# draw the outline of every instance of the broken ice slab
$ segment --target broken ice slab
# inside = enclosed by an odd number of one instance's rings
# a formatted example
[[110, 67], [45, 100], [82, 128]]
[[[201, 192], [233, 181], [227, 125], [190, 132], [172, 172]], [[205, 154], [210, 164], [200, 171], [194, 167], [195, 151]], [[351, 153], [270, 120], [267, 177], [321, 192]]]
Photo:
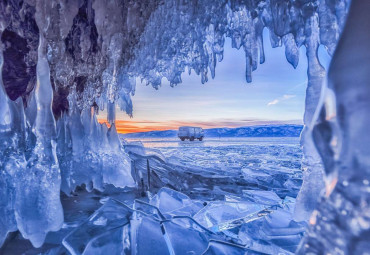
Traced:
[[171, 222], [181, 226], [185, 228], [193, 229], [199, 232], [206, 233], [207, 235], [208, 236], [213, 239], [219, 239], [218, 234], [213, 232], [202, 225], [193, 218], [188, 216], [174, 216], [170, 219], [163, 222], [166, 222], [171, 221]]
[[283, 204], [294, 204], [296, 201], [296, 199], [292, 197], [288, 196], [286, 196], [283, 200]]
[[270, 174], [266, 173], [265, 172], [261, 170], [255, 171], [256, 170], [249, 168], [245, 167], [241, 169], [245, 180], [249, 181], [248, 182], [257, 184], [260, 182], [258, 181], [263, 181], [267, 183], [268, 183], [272, 182], [273, 178], [274, 177]]
[[[171, 254], [188, 254], [191, 252], [190, 254], [201, 254], [205, 249], [208, 243], [209, 237], [215, 237], [213, 233], [206, 229], [189, 217], [185, 216], [175, 216], [171, 219], [159, 221], [154, 216], [154, 214], [145, 216], [144, 214], [140, 214], [140, 217], [134, 217], [131, 221], [131, 243], [133, 244], [131, 247], [131, 254], [143, 255], [150, 254], [154, 255]], [[145, 208], [141, 207], [140, 209], [150, 209], [150, 204]], [[145, 203], [140, 203], [140, 205], [145, 205]]]
[[286, 197], [280, 206], [276, 208], [273, 213], [267, 215], [259, 220], [243, 225], [239, 228], [238, 236], [242, 242], [256, 250], [262, 251], [271, 254], [292, 254], [297, 247], [303, 235], [306, 225], [304, 222], [295, 222], [292, 218], [295, 199], [290, 197]]
[[167, 246], [169, 247], [169, 251], [173, 251], [175, 255], [176, 254], [202, 254], [206, 249], [208, 244], [209, 238], [204, 230], [200, 232], [200, 228], [187, 227], [187, 223], [183, 224], [185, 220], [184, 218], [180, 221], [176, 220], [166, 221], [162, 223], [163, 227], [163, 231], [167, 242]]
[[253, 255], [266, 254], [256, 251], [237, 245], [225, 242], [213, 240], [211, 240], [208, 245], [207, 250], [201, 255], [221, 255], [225, 254], [232, 255]]
[[242, 170], [244, 180], [251, 184], [255, 184], [258, 187], [265, 190], [272, 190], [280, 197], [284, 197], [288, 195], [294, 197], [296, 197], [299, 191], [302, 182], [300, 177], [294, 169], [290, 169], [282, 167], [278, 168], [270, 167], [266, 169], [262, 168], [254, 169], [251, 167], [243, 167]]
[[294, 214], [296, 199], [289, 196], [287, 196], [283, 199], [282, 204], [282, 208], [287, 211], [289, 211], [292, 215]]
[[[179, 213], [175, 213], [177, 215], [181, 214], [182, 215], [187, 215], [191, 216], [193, 215], [202, 208], [197, 204], [193, 203], [191, 199], [186, 195], [180, 192], [165, 187], [160, 189], [156, 195], [150, 200], [150, 204], [157, 207], [162, 213], [166, 214], [170, 214], [171, 212], [178, 211]], [[182, 208], [182, 214], [180, 212]]]
[[145, 214], [149, 216], [151, 216], [157, 219], [158, 220], [165, 220], [165, 217], [157, 207], [140, 200], [135, 200], [133, 205], [133, 209], [144, 213]]
[[216, 201], [210, 203], [202, 209], [195, 215], [194, 214], [194, 219], [201, 224], [214, 232], [218, 232], [234, 228], [243, 224], [253, 221], [270, 213], [269, 207], [267, 206], [245, 201], [241, 202], [234, 202]]
[[298, 190], [298, 192], [302, 185], [302, 178], [291, 178], [289, 179], [283, 184], [285, 188], [287, 188], [289, 190]]
[[106, 255], [104, 254], [114, 255], [127, 254], [130, 250], [130, 241], [129, 243], [130, 237], [129, 231], [130, 227], [127, 223], [125, 226], [117, 228], [112, 229], [92, 239], [87, 245], [83, 253], [87, 255], [91, 254], [96, 255]]
[[[133, 212], [133, 210], [121, 203], [115, 200], [110, 199], [91, 216], [83, 223], [64, 238], [62, 244], [67, 248], [70, 253], [75, 254], [84, 254], [87, 248], [91, 249], [98, 242], [104, 242], [107, 231], [108, 232], [121, 228], [130, 222], [130, 218]], [[123, 242], [118, 238], [116, 239], [110, 239], [111, 243], [107, 246], [114, 246], [118, 243]], [[93, 243], [89, 244], [92, 240]]]
[[284, 255], [289, 254], [293, 254], [293, 253], [273, 243], [265, 234], [261, 229], [265, 227], [265, 218], [260, 218], [260, 219], [249, 224], [242, 225], [239, 229], [238, 236], [240, 239], [242, 244], [246, 244], [246, 247], [253, 250], [258, 251], [264, 254], [280, 254]]
[[187, 216], [174, 216], [172, 219], [166, 220], [161, 223], [163, 232], [167, 245], [170, 254], [202, 254], [205, 252], [210, 241], [237, 241], [222, 233], [215, 233], [201, 225], [191, 217]]
[[265, 224], [261, 230], [263, 231], [265, 240], [269, 240], [273, 243], [289, 251], [294, 252], [303, 236], [306, 229], [306, 222], [295, 222], [292, 217], [292, 211], [289, 211], [289, 208], [284, 209], [278, 208], [273, 214], [269, 215], [265, 218]]
[[281, 203], [282, 203], [282, 199], [274, 192], [273, 191], [255, 190], [243, 190], [243, 197], [248, 200], [259, 204], [268, 205], [277, 205]]
[[155, 157], [162, 161], [162, 162], [166, 162], [166, 158], [159, 149], [148, 148], [143, 146], [144, 145], [140, 142], [131, 142], [124, 145], [123, 145], [125, 152], [131, 154], [135, 154], [136, 157]]
[[193, 216], [200, 210], [205, 206], [204, 202], [198, 201], [192, 201], [192, 203], [181, 208], [173, 211], [167, 214], [181, 216], [188, 216], [192, 217]]
[[160, 222], [150, 217], [142, 217], [144, 218], [135, 219], [131, 220], [131, 253], [129, 254], [136, 255], [145, 255], [149, 254], [154, 255], [172, 255], [174, 254], [169, 252], [161, 227]]

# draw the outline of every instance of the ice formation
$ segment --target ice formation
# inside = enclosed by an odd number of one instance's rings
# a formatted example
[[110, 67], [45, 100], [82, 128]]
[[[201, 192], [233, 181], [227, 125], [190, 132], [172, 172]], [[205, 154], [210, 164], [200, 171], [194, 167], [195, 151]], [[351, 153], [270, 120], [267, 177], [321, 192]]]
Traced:
[[319, 109], [318, 122], [313, 131], [314, 137], [318, 150], [322, 156], [326, 174], [326, 190], [310, 220], [312, 224], [308, 232], [307, 237], [301, 245], [298, 254], [315, 253], [327, 253], [333, 251], [345, 254], [367, 254], [370, 249], [369, 215], [370, 211], [369, 200], [370, 196], [369, 181], [369, 137], [365, 135], [368, 128], [369, 112], [369, 101], [370, 91], [369, 87], [370, 73], [369, 64], [370, 56], [367, 50], [370, 34], [364, 29], [370, 26], [370, 18], [366, 10], [370, 9], [370, 3], [366, 1], [353, 1], [348, 15], [348, 19], [328, 73], [328, 83], [324, 90], [322, 105]]
[[[224, 200], [206, 205], [190, 198], [184, 194], [168, 188], [162, 188], [150, 199], [149, 203], [141, 200], [135, 200], [132, 205], [126, 204], [113, 199], [104, 201], [104, 205], [100, 208], [77, 228], [69, 233], [63, 240], [63, 245], [72, 254], [104, 254], [109, 251], [113, 254], [170, 254], [278, 254], [292, 254], [302, 237], [302, 234], [305, 230], [305, 223], [296, 222], [292, 219], [294, 199], [287, 197], [283, 200], [278, 198], [272, 205], [271, 200], [260, 197], [258, 202], [252, 194], [247, 201], [240, 197], [233, 201]], [[277, 196], [272, 191], [265, 193], [266, 197]]]
[[[59, 190], [70, 194], [78, 185], [85, 184], [87, 189], [102, 189], [109, 183], [119, 187], [134, 185], [130, 159], [118, 139], [114, 124], [116, 106], [132, 115], [132, 103], [130, 97], [135, 91], [135, 77], [139, 77], [155, 88], [159, 87], [164, 77], [173, 85], [181, 83], [181, 74], [186, 70], [199, 74], [202, 84], [208, 80], [208, 71], [214, 78], [216, 63], [222, 60], [225, 36], [230, 37], [234, 48], [243, 48], [246, 59], [246, 80], [251, 83], [253, 70], [265, 60], [262, 41], [263, 28], [270, 30], [270, 40], [273, 47], [285, 46], [287, 61], [296, 67], [299, 59], [298, 48], [305, 45], [309, 65], [304, 122], [306, 126], [302, 134], [304, 154], [304, 183], [297, 200], [294, 217], [296, 221], [307, 219], [316, 205], [316, 200], [324, 186], [324, 174], [321, 161], [311, 137], [312, 129], [327, 172], [327, 203], [320, 202], [320, 209], [314, 215], [328, 214], [335, 218], [319, 221], [310, 233], [326, 233], [328, 226], [335, 226], [336, 214], [349, 213], [348, 208], [355, 208], [354, 215], [345, 216], [348, 222], [355, 217], [359, 219], [356, 224], [336, 229], [340, 240], [349, 240], [343, 236], [344, 231], [357, 236], [368, 229], [368, 215], [359, 215], [362, 207], [368, 208], [367, 193], [368, 179], [357, 178], [354, 169], [367, 173], [366, 146], [360, 135], [366, 133], [367, 108], [366, 65], [353, 72], [357, 77], [356, 87], [341, 85], [354, 83], [341, 75], [358, 67], [358, 63], [367, 63], [366, 50], [350, 59], [357, 64], [348, 64], [343, 52], [353, 40], [367, 36], [366, 31], [362, 31], [353, 23], [368, 25], [368, 18], [364, 12], [369, 8], [367, 0], [318, 0], [296, 1], [290, 0], [232, 1], [170, 1], [52, 0], [7, 0], [0, 3], [1, 64], [2, 74], [0, 81], [0, 136], [1, 140], [0, 177], [0, 247], [8, 232], [18, 230], [36, 246], [41, 246], [47, 232], [59, 229], [64, 218], [59, 199]], [[328, 99], [321, 117], [330, 120], [332, 114], [338, 114], [339, 120], [330, 125], [325, 121], [314, 130], [315, 110], [319, 102], [325, 71], [317, 58], [318, 46], [323, 45], [333, 55], [343, 27], [350, 1], [354, 10], [362, 14], [358, 17], [353, 13], [341, 45], [334, 58], [326, 94]], [[107, 106], [109, 127], [98, 124], [95, 113]], [[228, 250], [219, 242], [209, 242], [208, 250]], [[354, 193], [361, 203], [342, 199], [349, 192]], [[368, 39], [364, 38], [352, 43], [365, 50]], [[365, 124], [352, 127], [361, 118]], [[309, 234], [307, 240], [315, 240], [314, 234]], [[346, 150], [337, 149], [338, 143], [342, 144]], [[168, 234], [164, 243], [172, 242]], [[331, 136], [338, 128], [340, 135]], [[349, 66], [344, 72], [341, 63]], [[306, 241], [313, 246], [318, 242]], [[338, 164], [338, 156], [344, 163]]]
[[[52, 110], [53, 96], [53, 89], [51, 72], [49, 66], [52, 47], [59, 48], [50, 44], [50, 38], [58, 38], [57, 42], [63, 44], [62, 40], [72, 25], [68, 17], [58, 22], [58, 31], [50, 32], [49, 19], [57, 18], [50, 13], [55, 3], [48, 1], [39, 1], [33, 6], [26, 6], [34, 11], [34, 22], [38, 29], [39, 44], [36, 53], [36, 86], [30, 96], [24, 113], [22, 97], [18, 98], [15, 102], [9, 99], [2, 82], [0, 84], [2, 107], [1, 142], [3, 147], [1, 166], [2, 197], [1, 210], [4, 222], [2, 222], [0, 242], [2, 244], [8, 232], [18, 229], [22, 233], [23, 237], [29, 239], [35, 247], [41, 246], [48, 232], [60, 230], [63, 222], [63, 209], [60, 202], [60, 190], [68, 194], [74, 190], [77, 185], [86, 184], [87, 188], [93, 188], [102, 189], [103, 183], [110, 183], [118, 187], [133, 186], [133, 180], [130, 174], [130, 161], [126, 153], [122, 149], [114, 124], [109, 128], [98, 123], [94, 112], [89, 110], [75, 112], [71, 110], [69, 114], [61, 113], [62, 117], [58, 121], [58, 133], [56, 129], [55, 117]], [[10, 9], [16, 2], [2, 3], [1, 34], [12, 23]], [[79, 9], [71, 4], [63, 6], [67, 9], [63, 11], [74, 13]], [[1, 67], [4, 67], [3, 49], [2, 45], [1, 50]], [[22, 24], [19, 29], [30, 29]], [[71, 94], [70, 107], [75, 95]], [[23, 17], [23, 22], [32, 22]], [[16, 15], [23, 15], [22, 10]], [[25, 33], [29, 35], [32, 30]], [[23, 35], [23, 31], [19, 31]]]

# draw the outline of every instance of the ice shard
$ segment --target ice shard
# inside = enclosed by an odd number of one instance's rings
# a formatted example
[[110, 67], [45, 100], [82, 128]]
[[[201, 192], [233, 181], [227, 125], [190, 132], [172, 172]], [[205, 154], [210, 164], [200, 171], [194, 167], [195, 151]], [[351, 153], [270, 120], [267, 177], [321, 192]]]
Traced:
[[198, 212], [194, 217], [199, 223], [213, 231], [218, 232], [230, 229], [247, 222], [253, 221], [269, 213], [268, 206], [263, 205], [249, 202], [229, 202], [219, 201], [217, 202], [212, 202]]
[[[232, 218], [237, 219], [243, 214], [241, 210], [237, 213], [228, 214], [232, 210], [212, 210], [213, 206], [199, 206], [194, 217], [184, 215], [182, 210], [171, 210], [171, 214], [162, 211], [155, 206], [140, 200], [135, 200], [132, 208], [118, 201], [110, 199], [102, 201], [104, 205], [95, 212], [85, 221], [64, 238], [63, 244], [71, 254], [84, 254], [109, 252], [115, 254], [127, 253], [132, 254], [221, 254], [226, 253], [235, 254], [292, 254], [302, 237], [306, 222], [294, 222], [293, 217], [295, 199], [287, 197], [267, 213], [262, 213], [252, 220], [241, 221], [237, 224], [229, 225], [230, 228], [219, 228], [216, 233], [207, 228], [207, 222], [203, 222], [202, 218], [205, 214], [209, 218], [223, 214], [225, 217], [213, 217], [213, 222], [219, 225], [225, 225], [223, 220]], [[167, 188], [160, 191], [160, 195], [155, 198], [157, 203], [184, 209], [179, 201], [179, 197], [186, 198], [187, 202], [197, 202], [189, 199], [185, 194]], [[244, 209], [248, 207], [253, 210], [254, 206], [262, 206], [260, 198], [256, 198], [254, 202], [235, 197], [233, 202], [234, 208]], [[221, 206], [225, 207], [230, 206], [230, 202], [224, 202]], [[200, 222], [196, 220], [198, 214], [202, 216]]]
[[123, 235], [125, 225], [129, 224], [129, 219], [133, 211], [131, 209], [117, 201], [109, 200], [98, 210], [86, 221], [76, 229], [74, 230], [64, 238], [63, 243], [71, 254], [97, 254], [101, 252], [106, 252], [111, 249], [112, 254], [120, 254], [124, 247], [122, 246], [124, 236]]
[[244, 247], [223, 242], [217, 241], [214, 241], [210, 242], [207, 248], [207, 250], [201, 255], [207, 255], [226, 254], [236, 255], [255, 254], [262, 254], [260, 253], [252, 250], [246, 249]]

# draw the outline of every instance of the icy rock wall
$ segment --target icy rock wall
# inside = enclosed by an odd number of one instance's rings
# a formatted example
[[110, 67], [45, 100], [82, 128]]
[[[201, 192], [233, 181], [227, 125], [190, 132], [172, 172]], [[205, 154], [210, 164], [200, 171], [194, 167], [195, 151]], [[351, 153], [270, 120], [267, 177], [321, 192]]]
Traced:
[[[36, 24], [37, 30], [33, 30], [39, 39], [30, 39], [30, 49], [23, 59], [32, 66], [33, 62], [26, 58], [31, 58], [34, 40], [38, 42], [36, 62], [36, 84], [34, 90], [23, 98], [27, 104], [25, 112], [21, 96], [15, 101], [10, 100], [3, 84], [3, 77], [0, 76], [0, 111], [1, 115], [0, 130], [1, 143], [0, 168], [0, 206], [0, 247], [3, 243], [8, 232], [19, 230], [25, 238], [29, 239], [36, 248], [42, 245], [48, 232], [60, 230], [63, 222], [63, 210], [60, 200], [60, 190], [68, 194], [75, 189], [76, 185], [86, 184], [88, 188], [102, 189], [105, 182], [119, 187], [134, 186], [133, 180], [129, 173], [130, 169], [130, 163], [127, 154], [123, 151], [114, 125], [109, 128], [98, 123], [94, 112], [87, 110], [82, 113], [73, 111], [59, 119], [57, 131], [52, 107], [54, 96], [55, 84], [50, 67], [53, 55], [53, 50], [60, 54], [64, 46], [63, 41], [71, 27], [73, 19], [78, 10], [78, 1], [46, 1], [28, 2], [11, 1], [1, 2], [0, 34], [2, 35], [5, 29], [17, 27], [18, 36], [25, 35], [32, 37], [32, 30], [36, 27], [22, 27], [26, 24], [32, 23]], [[7, 41], [0, 44], [0, 64], [3, 74], [3, 51], [12, 46]], [[13, 17], [12, 8], [23, 7], [14, 15]], [[17, 93], [17, 79], [13, 85]], [[34, 19], [34, 22], [26, 22], [27, 19]], [[8, 77], [16, 74], [9, 72]], [[70, 102], [74, 98], [72, 93]]]
[[347, 22], [333, 58], [328, 74], [327, 86], [324, 91], [323, 101], [318, 121], [313, 130], [314, 140], [323, 159], [326, 175], [326, 190], [325, 195], [320, 201], [310, 220], [311, 226], [304, 241], [299, 250], [298, 254], [324, 254], [328, 253], [339, 254], [367, 254], [370, 249], [370, 196], [369, 179], [370, 175], [369, 148], [370, 139], [367, 133], [370, 116], [370, 89], [369, 85], [370, 77], [370, 54], [368, 50], [370, 35], [367, 29], [370, 25], [370, 18], [368, 14], [370, 7], [370, 1], [353, 0], [350, 9]]
[[[0, 127], [1, 139], [1, 184], [1, 217], [0, 244], [2, 244], [8, 232], [19, 229], [24, 237], [31, 240], [34, 246], [41, 246], [44, 241], [47, 232], [59, 230], [63, 222], [63, 212], [59, 198], [60, 192], [60, 177], [59, 168], [55, 154], [55, 124], [53, 115], [51, 111], [52, 89], [50, 84], [48, 64], [42, 53], [41, 44], [37, 67], [37, 83], [35, 92], [36, 96], [37, 112], [35, 114], [34, 133], [32, 139], [27, 132], [23, 104], [21, 98], [14, 102], [9, 99], [5, 92], [1, 78], [0, 87], [1, 112], [3, 119]], [[1, 47], [0, 60], [1, 68], [3, 61], [2, 48]], [[33, 148], [28, 147], [27, 140], [34, 144]], [[27, 157], [28, 151], [31, 156]]]
[[[324, 45], [331, 55], [334, 51], [345, 20], [349, 0], [318, 0], [296, 1], [291, 0], [227, 1], [192, 0], [188, 1], [156, 1], [60, 0], [7, 0], [0, 3], [2, 39], [4, 56], [3, 83], [7, 94], [3, 93], [0, 110], [4, 112], [4, 132], [11, 130], [16, 138], [10, 140], [15, 143], [13, 153], [17, 154], [18, 143], [24, 142], [26, 149], [17, 162], [37, 162], [36, 166], [26, 165], [34, 169], [41, 169], [41, 177], [50, 179], [50, 186], [35, 186], [40, 192], [41, 202], [54, 203], [41, 195], [50, 187], [57, 202], [50, 207], [52, 211], [50, 217], [55, 217], [55, 223], [48, 222], [42, 232], [56, 229], [61, 219], [56, 211], [60, 208], [55, 192], [60, 184], [63, 191], [70, 192], [78, 185], [85, 183], [88, 189], [101, 189], [105, 181], [122, 187], [134, 183], [128, 173], [129, 165], [127, 155], [121, 150], [114, 126], [116, 106], [132, 115], [132, 103], [130, 97], [135, 92], [135, 77], [140, 77], [155, 88], [159, 87], [163, 78], [168, 79], [172, 86], [181, 83], [181, 74], [186, 70], [199, 74], [202, 84], [208, 80], [208, 71], [214, 78], [216, 62], [222, 61], [225, 36], [230, 37], [234, 48], [242, 48], [246, 57], [246, 80], [251, 83], [253, 70], [265, 60], [262, 38], [263, 28], [270, 30], [270, 40], [273, 47], [285, 46], [287, 61], [296, 67], [299, 61], [299, 47], [306, 46], [309, 65], [305, 120], [306, 127], [302, 135], [305, 158], [304, 164], [305, 176], [302, 190], [297, 200], [296, 219], [307, 219], [315, 206], [323, 183], [319, 184], [323, 174], [320, 158], [315, 150], [311, 137], [313, 119], [325, 73], [318, 60], [317, 54], [319, 45]], [[1, 180], [10, 187], [3, 190], [8, 198], [3, 201], [5, 210], [13, 210], [12, 199], [17, 199], [14, 175], [7, 170], [2, 170]], [[97, 123], [95, 111], [108, 108], [108, 120], [112, 125], [110, 129]], [[20, 119], [25, 119], [26, 124], [18, 129], [12, 126], [12, 114]], [[21, 98], [15, 104], [6, 96], [11, 95], [13, 100], [21, 96], [26, 106], [26, 119], [21, 111]], [[34, 245], [39, 246], [43, 239], [42, 234], [38, 234], [33, 240]], [[16, 228], [10, 219], [3, 235]], [[1, 160], [2, 168], [11, 157], [6, 154]], [[29, 238], [33, 235], [23, 228], [22, 233]], [[37, 94], [45, 90], [47, 96], [42, 98]], [[46, 158], [38, 158], [40, 152], [45, 152]], [[49, 167], [52, 171], [44, 172], [44, 167]], [[117, 160], [119, 168], [111, 164]], [[29, 219], [20, 215], [18, 219]], [[57, 129], [53, 118], [57, 119]], [[17, 167], [22, 174], [22, 167]], [[19, 110], [11, 110], [13, 106]]]
[[[0, 121], [0, 135], [1, 139], [0, 148], [0, 156], [2, 159], [0, 162], [0, 216], [1, 214], [0, 223], [0, 244], [2, 244], [8, 233], [17, 229], [14, 212], [14, 207], [15, 201], [14, 192], [15, 188], [13, 182], [16, 177], [16, 172], [21, 171], [25, 168], [25, 160], [21, 153], [16, 149], [18, 144], [19, 139], [17, 131], [21, 131], [15, 129], [13, 120], [14, 116], [12, 114], [16, 104], [10, 101], [3, 86], [1, 74], [0, 75], [0, 113], [2, 117]], [[2, 70], [3, 64], [3, 49], [0, 45], [0, 67]], [[1, 23], [1, 29], [0, 33], [2, 33], [3, 27]]]

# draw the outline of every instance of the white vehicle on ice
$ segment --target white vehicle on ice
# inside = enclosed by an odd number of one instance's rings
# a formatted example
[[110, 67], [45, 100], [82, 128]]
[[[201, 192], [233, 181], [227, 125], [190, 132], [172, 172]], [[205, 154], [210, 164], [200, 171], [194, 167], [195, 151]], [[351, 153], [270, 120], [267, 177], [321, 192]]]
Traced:
[[178, 137], [183, 141], [186, 139], [190, 139], [188, 140], [193, 141], [196, 139], [197, 139], [200, 141], [202, 141], [204, 136], [204, 132], [202, 128], [200, 127], [193, 127], [187, 126], [183, 126], [179, 128], [178, 133]]

